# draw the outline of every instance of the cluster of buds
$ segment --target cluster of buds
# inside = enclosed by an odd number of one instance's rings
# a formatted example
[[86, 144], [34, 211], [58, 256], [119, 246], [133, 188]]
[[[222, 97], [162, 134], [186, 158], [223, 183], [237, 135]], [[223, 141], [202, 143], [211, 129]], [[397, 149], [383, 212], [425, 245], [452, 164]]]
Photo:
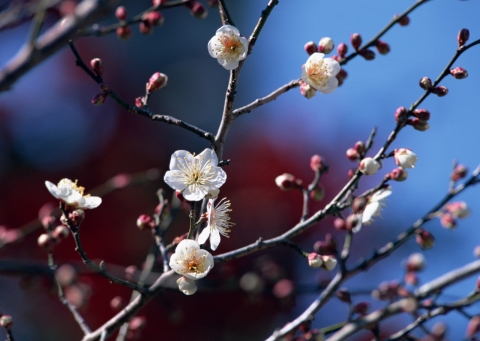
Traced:
[[461, 219], [465, 218], [470, 215], [470, 210], [465, 202], [451, 202], [453, 203], [446, 204], [441, 212], [439, 212], [438, 216], [440, 219], [442, 226], [448, 229], [454, 229], [457, 225], [457, 219]]
[[278, 187], [282, 190], [286, 190], [284, 191], [295, 189], [295, 188], [302, 189], [302, 183], [303, 183], [301, 179], [298, 179], [294, 176], [290, 174], [286, 173], [285, 173], [281, 175], [277, 177], [276, 176], [275, 182]]
[[425, 258], [422, 253], [414, 253], [410, 255], [405, 264], [406, 272], [404, 279], [405, 283], [413, 285], [417, 285], [418, 284], [418, 280], [417, 275], [416, 273], [421, 271], [425, 268], [426, 264]]
[[415, 153], [413, 153], [410, 149], [404, 148], [394, 150], [393, 154], [397, 168], [393, 170], [388, 174], [388, 178], [395, 181], [403, 181], [407, 179], [408, 173], [405, 168], [413, 168], [418, 159]]
[[[409, 110], [404, 107], [399, 107], [396, 111], [394, 115], [397, 124], [404, 122], [404, 124], [410, 125], [416, 130], [421, 131], [425, 131], [429, 129], [429, 125], [428, 122], [430, 118], [430, 112], [425, 109], [415, 109], [410, 114]], [[428, 83], [429, 79], [425, 76], [420, 82], [421, 86]], [[411, 114], [412, 118], [408, 118]], [[426, 78], [428, 80], [423, 80]], [[425, 85], [426, 87], [429, 85]]]
[[337, 263], [337, 261], [335, 257], [330, 255], [320, 255], [315, 252], [313, 252], [308, 254], [307, 258], [308, 262], [308, 265], [313, 268], [321, 268], [327, 271], [331, 271], [332, 270], [336, 267]]
[[[68, 225], [68, 221], [63, 215], [61, 219], [62, 224], [55, 227], [55, 218], [52, 216], [45, 216], [42, 220], [42, 224], [46, 232], [40, 235], [37, 240], [38, 245], [48, 251], [52, 251], [53, 247], [60, 243], [60, 242], [68, 237], [69, 233]], [[69, 212], [69, 220], [79, 227], [85, 216], [83, 209], [77, 209]]]
[[374, 298], [381, 300], [387, 300], [392, 301], [398, 297], [400, 292], [401, 287], [400, 283], [394, 280], [390, 281], [386, 281], [379, 284], [378, 288], [373, 290], [371, 294]]
[[307, 54], [311, 55], [318, 52], [325, 54], [329, 54], [334, 48], [334, 43], [332, 39], [328, 37], [324, 37], [319, 40], [318, 46], [312, 41], [308, 42], [304, 45], [304, 49]]
[[[104, 104], [106, 99], [110, 93], [110, 89], [108, 85], [104, 83], [99, 84], [101, 92], [95, 95], [91, 100], [92, 104], [99, 106]], [[102, 60], [99, 58], [95, 58], [90, 61], [90, 66], [95, 75], [101, 80], [103, 75], [104, 69]]]
[[[188, 8], [193, 16], [200, 19], [205, 19], [208, 14], [208, 12], [204, 6], [200, 3], [193, 0], [191, 0], [184, 3], [184, 7]], [[209, 5], [212, 7], [218, 6], [218, 1], [217, 1], [216, 5], [214, 1], [211, 1], [211, 5], [209, 1]]]
[[356, 142], [353, 148], [349, 148], [346, 152], [346, 154], [347, 158], [351, 161], [355, 161], [359, 159], [364, 156], [365, 150], [365, 146], [363, 142], [361, 141], [357, 141], [359, 142]]

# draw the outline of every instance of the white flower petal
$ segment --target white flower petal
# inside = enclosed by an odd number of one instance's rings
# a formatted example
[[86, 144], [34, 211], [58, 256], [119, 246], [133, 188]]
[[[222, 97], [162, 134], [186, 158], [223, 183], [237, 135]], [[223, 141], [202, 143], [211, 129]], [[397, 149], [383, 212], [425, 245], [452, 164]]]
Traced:
[[56, 185], [48, 181], [45, 181], [45, 184], [49, 192], [56, 198], [58, 198], [59, 192], [59, 191]]
[[341, 68], [340, 64], [335, 60], [331, 58], [324, 58], [323, 62], [327, 65], [329, 69], [329, 74], [330, 72], [331, 76], [336, 76], [339, 72]]
[[239, 36], [240, 34], [239, 30], [235, 27], [230, 25], [225, 25], [221, 27], [215, 32], [218, 33], [226, 33], [231, 32], [236, 35]]
[[210, 234], [210, 227], [208, 226], [205, 228], [204, 228], [198, 237], [198, 243], [200, 244], [204, 244], [207, 240]]
[[182, 193], [183, 197], [188, 201], [198, 201], [203, 199], [208, 193], [208, 191], [203, 191], [200, 187], [196, 186], [189, 186], [185, 188], [185, 189]]
[[171, 187], [176, 190], [183, 191], [186, 187], [186, 185], [182, 178], [177, 175], [177, 171], [173, 170], [175, 171], [167, 171], [164, 177], [164, 182]]
[[331, 77], [325, 87], [321, 88], [317, 88], [318, 91], [324, 94], [329, 94], [336, 90], [338, 86], [338, 79], [335, 77]]
[[375, 201], [370, 203], [365, 207], [362, 218], [362, 223], [369, 223], [375, 215], [377, 215], [380, 208], [380, 203], [377, 201]]
[[217, 248], [219, 244], [221, 239], [220, 237], [220, 233], [218, 229], [214, 229], [211, 231], [210, 238], [210, 246], [213, 251], [215, 251]]
[[371, 200], [379, 201], [384, 199], [393, 193], [391, 187], [387, 187], [387, 188], [380, 190], [373, 195]]
[[218, 59], [219, 64], [223, 66], [226, 70], [233, 70], [237, 68], [239, 64], [239, 61], [235, 60], [228, 61], [226, 60]]
[[196, 286], [195, 280], [187, 278], [182, 276], [177, 281], [178, 286], [180, 291], [187, 295], [191, 295], [195, 293], [197, 290], [197, 284]]
[[84, 204], [81, 208], [85, 208], [92, 209], [97, 207], [102, 203], [102, 199], [99, 197], [93, 196], [89, 196], [91, 197], [85, 197], [83, 198], [85, 203]]

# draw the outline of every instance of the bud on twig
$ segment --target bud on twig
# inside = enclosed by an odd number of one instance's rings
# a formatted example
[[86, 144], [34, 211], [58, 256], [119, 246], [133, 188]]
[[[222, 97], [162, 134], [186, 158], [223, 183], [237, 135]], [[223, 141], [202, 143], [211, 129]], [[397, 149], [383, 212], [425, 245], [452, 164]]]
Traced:
[[421, 88], [425, 90], [428, 90], [433, 87], [431, 79], [427, 77], [424, 77], [420, 79], [419, 84]]
[[464, 69], [460, 67], [456, 67], [450, 70], [450, 74], [456, 79], [463, 79], [467, 77], [468, 76], [468, 72]]
[[325, 196], [325, 191], [324, 187], [320, 184], [318, 184], [310, 193], [310, 198], [315, 201], [321, 201]]
[[117, 7], [115, 12], [115, 16], [118, 20], [123, 21], [127, 19], [128, 13], [125, 7], [124, 6], [121, 6]]
[[417, 118], [412, 118], [414, 119], [409, 119], [407, 122], [407, 124], [412, 125], [415, 130], [421, 131], [425, 131], [429, 129], [430, 128], [428, 122], [421, 120]]
[[342, 59], [345, 58], [346, 55], [348, 51], [348, 46], [344, 43], [343, 42], [339, 44], [337, 48], [337, 52], [338, 54]]
[[328, 54], [332, 51], [334, 47], [334, 43], [332, 39], [328, 37], [323, 37], [319, 42], [318, 47], [318, 51], [321, 53]]
[[396, 123], [398, 124], [400, 121], [401, 120], [408, 116], [408, 110], [404, 107], [399, 107], [395, 112], [394, 116], [395, 118]]
[[9, 315], [4, 315], [0, 317], [0, 326], [6, 329], [10, 329], [13, 325], [13, 318]]
[[347, 158], [351, 161], [355, 161], [359, 159], [360, 155], [358, 151], [357, 150], [353, 148], [349, 148], [348, 150], [347, 148], [346, 154]]
[[374, 51], [373, 51], [369, 49], [363, 49], [358, 53], [366, 60], [371, 60], [375, 59], [375, 55]]
[[[398, 22], [399, 25], [402, 26], [407, 26], [410, 22], [410, 20], [408, 16], [405, 16], [401, 18]], [[395, 15], [395, 18], [398, 18], [399, 16], [400, 15]]]
[[315, 96], [316, 94], [316, 90], [308, 84], [304, 82], [302, 82], [300, 86], [300, 92], [305, 98], [309, 99]]
[[469, 30], [465, 28], [464, 28], [460, 30], [457, 36], [458, 45], [461, 46], [465, 45], [469, 38]]
[[423, 249], [425, 250], [429, 249], [433, 247], [435, 243], [435, 240], [432, 234], [428, 231], [421, 229], [417, 231], [416, 240], [417, 244]]
[[412, 253], [407, 260], [406, 264], [406, 268], [408, 272], [417, 272], [423, 270], [425, 267], [426, 263], [424, 255], [421, 253]]
[[[277, 177], [276, 176], [275, 182], [280, 189], [285, 190], [290, 190], [295, 188], [299, 188], [299, 180], [294, 177], [293, 175], [286, 173], [285, 173], [281, 175]], [[301, 185], [301, 180], [300, 183]]]
[[454, 169], [451, 176], [451, 180], [453, 181], [457, 181], [463, 178], [467, 175], [468, 170], [467, 169], [464, 165], [458, 164]]
[[408, 172], [404, 169], [400, 167], [398, 167], [390, 172], [389, 174], [389, 178], [394, 181], [402, 181], [406, 180], [408, 176]]
[[132, 32], [131, 33], [131, 28], [128, 26], [123, 26], [125, 27], [121, 27], [117, 28], [116, 33], [117, 37], [122, 40], [126, 40], [130, 39]]
[[389, 53], [390, 51], [390, 46], [385, 42], [379, 40], [376, 42], [376, 46], [378, 53], [384, 55]]
[[104, 69], [102, 61], [100, 58], [95, 58], [91, 60], [90, 63], [91, 68], [98, 77], [102, 77]]
[[440, 221], [442, 226], [448, 229], [452, 229], [456, 228], [457, 223], [453, 215], [449, 213], [445, 213], [440, 216]]
[[152, 226], [153, 221], [152, 217], [148, 215], [142, 214], [137, 219], [137, 227], [141, 230], [146, 230], [151, 228]]
[[310, 160], [310, 165], [311, 169], [315, 172], [318, 171], [322, 171], [327, 169], [328, 167], [325, 163], [324, 159], [320, 156], [320, 155], [316, 154], [312, 156]]
[[150, 78], [149, 81], [146, 86], [146, 89], [147, 93], [151, 93], [160, 89], [166, 86], [168, 81], [168, 76], [159, 72], [155, 72]]
[[205, 7], [201, 3], [197, 2], [197, 4], [196, 2], [191, 10], [191, 14], [195, 17], [201, 19], [205, 19], [208, 14], [208, 12]]
[[420, 120], [424, 121], [428, 121], [430, 118], [430, 112], [425, 109], [417, 109], [413, 111], [413, 115]]
[[99, 93], [93, 97], [91, 101], [93, 105], [99, 106], [104, 104], [107, 97], [108, 96], [104, 93]]
[[350, 38], [351, 43], [354, 49], [357, 50], [361, 46], [362, 42], [362, 38], [360, 34], [358, 33], [353, 33]]
[[153, 26], [151, 22], [145, 19], [141, 21], [139, 25], [139, 32], [145, 35], [149, 35], [153, 33]]
[[351, 303], [351, 296], [347, 288], [341, 288], [340, 290], [335, 293], [336, 297], [340, 299], [343, 302], [347, 303]]
[[318, 268], [322, 266], [323, 265], [323, 261], [320, 255], [314, 252], [310, 253], [309, 253], [307, 258], [308, 260], [308, 265], [313, 268]]
[[381, 166], [380, 162], [379, 162], [374, 159], [370, 157], [366, 157], [361, 161], [359, 165], [359, 169], [363, 174], [368, 175], [372, 175], [376, 173], [381, 167]]
[[318, 49], [316, 44], [312, 41], [309, 41], [311, 42], [307, 42], [304, 46], [304, 49], [307, 54], [312, 55], [314, 53], [318, 52]]
[[448, 94], [448, 89], [444, 86], [439, 86], [432, 89], [431, 92], [437, 95], [438, 97], [442, 97]]

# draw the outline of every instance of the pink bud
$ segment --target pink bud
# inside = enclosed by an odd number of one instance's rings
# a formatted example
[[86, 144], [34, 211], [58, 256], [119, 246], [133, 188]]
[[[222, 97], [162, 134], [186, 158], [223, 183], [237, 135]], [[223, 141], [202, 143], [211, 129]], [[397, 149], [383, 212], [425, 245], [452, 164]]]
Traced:
[[345, 221], [345, 228], [349, 231], [351, 231], [358, 226], [360, 222], [358, 217], [357, 214], [350, 214]]
[[166, 86], [168, 81], [168, 76], [162, 73], [158, 72], [156, 72], [150, 77], [149, 81], [146, 86], [146, 92], [151, 93], [160, 89]]
[[366, 157], [361, 161], [359, 165], [359, 169], [363, 174], [368, 175], [372, 175], [376, 173], [381, 167], [381, 166], [380, 162], [379, 162], [374, 159], [370, 157]]
[[165, 20], [161, 12], [155, 11], [153, 11], [145, 15], [145, 20], [150, 21], [148, 22], [152, 25], [150, 26], [161, 26], [163, 25]]
[[450, 70], [450, 74], [456, 79], [463, 79], [467, 77], [468, 76], [468, 72], [464, 69], [460, 67], [456, 67]]
[[404, 281], [406, 284], [413, 285], [418, 285], [419, 280], [415, 272], [407, 272], [404, 277]]
[[154, 6], [160, 6], [165, 4], [170, 0], [154, 0], [152, 1]]
[[342, 58], [346, 58], [345, 57], [348, 51], [348, 46], [344, 43], [343, 42], [338, 45], [337, 50], [338, 55]]
[[457, 181], [463, 178], [467, 175], [468, 170], [467, 169], [464, 165], [457, 165], [454, 169], [452, 174], [451, 176], [451, 180], [453, 181]]
[[102, 61], [100, 58], [95, 58], [90, 61], [90, 66], [91, 68], [98, 77], [102, 77], [104, 69]]
[[362, 38], [360, 34], [358, 33], [353, 33], [350, 38], [350, 41], [354, 49], [357, 50], [361, 46], [362, 42]]
[[421, 229], [417, 231], [416, 240], [417, 244], [424, 250], [432, 248], [434, 246], [435, 240], [432, 234], [428, 231]]
[[320, 255], [314, 252], [310, 253], [309, 253], [307, 258], [308, 260], [308, 265], [313, 268], [318, 268], [322, 266], [323, 265], [323, 261]]
[[440, 220], [442, 226], [448, 229], [453, 229], [455, 228], [457, 224], [455, 219], [452, 214], [448, 213], [446, 213], [441, 215]]
[[399, 107], [395, 112], [394, 116], [395, 118], [396, 123], [398, 124], [400, 121], [408, 116], [408, 110], [404, 107]]
[[145, 328], [146, 324], [146, 318], [143, 316], [135, 316], [129, 323], [129, 329], [132, 330], [141, 330]]
[[348, 178], [352, 178], [355, 174], [356, 173], [356, 169], [349, 169], [347, 173]]
[[108, 96], [104, 93], [99, 93], [93, 97], [91, 101], [93, 105], [99, 106], [104, 104], [107, 97]]
[[413, 115], [420, 120], [424, 121], [428, 121], [430, 118], [430, 112], [425, 109], [417, 109], [413, 111]]
[[480, 332], [480, 316], [478, 315], [471, 318], [467, 326], [466, 334], [468, 338], [470, 338], [479, 332]]
[[318, 47], [318, 51], [321, 53], [328, 54], [332, 51], [334, 47], [334, 43], [332, 39], [328, 37], [323, 37], [319, 42]]
[[340, 230], [345, 230], [346, 228], [346, 224], [344, 219], [340, 218], [335, 218], [334, 223], [334, 225], [335, 229]]
[[128, 26], [123, 26], [125, 27], [121, 27], [117, 28], [116, 33], [117, 37], [122, 40], [126, 40], [130, 39], [132, 32], [131, 33], [131, 28]]
[[[4, 315], [0, 317], [0, 326], [6, 329], [10, 329], [13, 325], [13, 318], [9, 315]], [[8, 336], [7, 339], [10, 339]]]
[[325, 163], [324, 159], [319, 155], [317, 154], [315, 155], [313, 155], [310, 160], [310, 165], [311, 169], [315, 172], [318, 171], [322, 171], [328, 167]]
[[304, 49], [307, 54], [312, 55], [314, 53], [318, 52], [318, 49], [316, 44], [312, 41], [309, 41], [311, 42], [307, 42], [304, 46]]
[[[401, 18], [398, 22], [399, 25], [402, 26], [407, 26], [410, 22], [410, 20], [408, 16], [405, 16]], [[399, 16], [400, 15], [395, 15], [395, 18], [398, 18]]]
[[58, 225], [53, 231], [52, 234], [52, 238], [56, 240], [58, 242], [61, 240], [65, 239], [69, 234], [69, 230], [66, 226], [62, 225]]
[[376, 46], [378, 53], [384, 55], [390, 52], [390, 46], [385, 42], [379, 40], [376, 42]]
[[396, 181], [402, 181], [406, 180], [408, 176], [408, 172], [404, 169], [400, 167], [398, 167], [390, 172], [389, 175], [390, 179]]
[[465, 45], [469, 38], [469, 30], [465, 28], [464, 28], [460, 30], [457, 37], [458, 45], [461, 46]]
[[349, 148], [346, 152], [346, 154], [347, 158], [351, 161], [355, 161], [359, 159], [360, 155], [357, 150], [353, 148]]
[[308, 84], [303, 82], [302, 83], [300, 86], [300, 92], [305, 98], [309, 99], [315, 96], [316, 94], [316, 90]]
[[366, 302], [361, 302], [357, 304], [353, 307], [353, 312], [361, 315], [365, 315], [367, 313], [369, 306], [370, 305]]
[[363, 49], [358, 53], [366, 60], [371, 60], [375, 59], [375, 55], [374, 51], [373, 51], [369, 49]]
[[363, 212], [367, 204], [367, 200], [364, 196], [355, 198], [352, 204], [352, 210], [354, 213], [358, 213]]
[[412, 253], [407, 260], [406, 265], [406, 270], [409, 272], [415, 272], [422, 271], [425, 267], [426, 263], [425, 258], [422, 253]]
[[425, 131], [429, 129], [430, 127], [428, 123], [428, 122], [421, 120], [417, 118], [412, 118], [414, 119], [409, 119], [407, 122], [407, 124], [412, 125], [415, 130], [421, 131]]
[[191, 10], [191, 14], [195, 17], [201, 19], [205, 19], [208, 14], [208, 12], [205, 7], [201, 3], [197, 2], [197, 4], [196, 2]]
[[340, 69], [340, 70], [336, 76], [336, 78], [340, 81], [342, 81], [346, 79], [348, 75], [346, 71], [344, 69]]
[[363, 154], [365, 151], [365, 144], [361, 141], [357, 141], [354, 146], [354, 149], [359, 152], [357, 153]]
[[285, 173], [281, 175], [277, 177], [276, 176], [275, 182], [280, 189], [285, 190], [290, 190], [296, 188], [296, 180], [297, 180], [293, 175], [286, 173]]
[[118, 20], [123, 21], [127, 19], [128, 14], [126, 8], [124, 6], [121, 6], [117, 7], [115, 12], [115, 16]]
[[448, 89], [444, 86], [439, 86], [432, 89], [431, 92], [437, 95], [438, 97], [442, 97], [448, 94]]
[[462, 201], [458, 201], [460, 202], [453, 202], [446, 205], [445, 205], [444, 209], [448, 212], [455, 218], [463, 219], [470, 215], [470, 211], [466, 203]]
[[146, 20], [142, 20], [139, 25], [139, 32], [145, 35], [149, 35], [153, 33], [153, 26], [150, 21]]
[[138, 97], [136, 98], [135, 99], [135, 106], [139, 108], [142, 108], [144, 106], [143, 102], [144, 98], [142, 97]]
[[346, 288], [341, 288], [340, 290], [335, 293], [336, 297], [340, 299], [343, 302], [347, 303], [351, 303], [351, 296], [349, 292]]
[[37, 244], [44, 249], [48, 251], [50, 251], [57, 243], [58, 242], [47, 234], [42, 234], [38, 237], [37, 242]]
[[126, 303], [124, 299], [119, 296], [115, 296], [110, 302], [110, 307], [116, 312], [120, 311], [122, 309], [126, 306]]
[[433, 87], [431, 79], [427, 77], [424, 77], [420, 79], [419, 84], [421, 88], [425, 90], [428, 90]]
[[137, 219], [137, 227], [141, 230], [146, 230], [151, 228], [153, 223], [153, 220], [151, 216], [143, 214], [144, 215], [140, 215]]

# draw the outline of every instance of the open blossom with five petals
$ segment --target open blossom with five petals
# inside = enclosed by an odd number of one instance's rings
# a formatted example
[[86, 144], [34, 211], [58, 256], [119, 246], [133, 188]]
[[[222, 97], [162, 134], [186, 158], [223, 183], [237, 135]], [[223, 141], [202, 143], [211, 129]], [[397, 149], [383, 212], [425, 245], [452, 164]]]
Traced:
[[229, 209], [230, 205], [230, 201], [223, 198], [215, 208], [214, 203], [216, 199], [210, 199], [207, 206], [207, 217], [208, 221], [207, 225], [200, 234], [197, 241], [201, 244], [205, 243], [208, 237], [210, 237], [210, 246], [212, 250], [216, 250], [220, 242], [220, 234], [228, 238], [229, 229], [234, 223], [230, 222], [230, 218], [228, 212], [232, 211]]
[[226, 173], [218, 166], [218, 159], [215, 153], [212, 149], [206, 149], [196, 157], [187, 151], [183, 150], [176, 151], [171, 157], [170, 164], [170, 170], [166, 172], [164, 180], [169, 186], [176, 190], [181, 191], [184, 198], [189, 201], [197, 201], [201, 200], [210, 192], [216, 190], [226, 182]]
[[335, 60], [331, 58], [324, 58], [324, 53], [313, 53], [308, 59], [304, 66], [303, 66], [301, 79], [321, 93], [328, 94], [334, 91], [338, 86], [338, 81], [336, 76], [340, 70], [340, 64]]
[[379, 216], [383, 207], [385, 206], [383, 202], [384, 202], [385, 198], [392, 194], [392, 190], [390, 186], [381, 189], [368, 198], [367, 204], [362, 214], [362, 218], [361, 220], [363, 224], [368, 224], [372, 222], [375, 216]]
[[213, 58], [217, 58], [218, 62], [227, 70], [232, 70], [237, 68], [240, 61], [246, 58], [248, 47], [248, 40], [245, 38], [240, 36], [239, 30], [233, 26], [229, 25], [225, 25], [218, 29], [215, 36], [211, 38], [208, 44], [208, 51]]
[[64, 178], [56, 185], [48, 181], [45, 182], [45, 184], [50, 193], [56, 198], [67, 205], [75, 208], [88, 209], [92, 209], [97, 207], [101, 204], [102, 200], [100, 197], [92, 196], [88, 195], [84, 195], [84, 187], [78, 186], [76, 181], [74, 182], [69, 179]]
[[191, 280], [197, 280], [205, 277], [215, 264], [212, 256], [208, 251], [201, 249], [199, 245], [196, 241], [189, 239], [183, 239], [177, 246], [174, 254], [170, 258], [169, 264], [172, 269], [179, 274]]

